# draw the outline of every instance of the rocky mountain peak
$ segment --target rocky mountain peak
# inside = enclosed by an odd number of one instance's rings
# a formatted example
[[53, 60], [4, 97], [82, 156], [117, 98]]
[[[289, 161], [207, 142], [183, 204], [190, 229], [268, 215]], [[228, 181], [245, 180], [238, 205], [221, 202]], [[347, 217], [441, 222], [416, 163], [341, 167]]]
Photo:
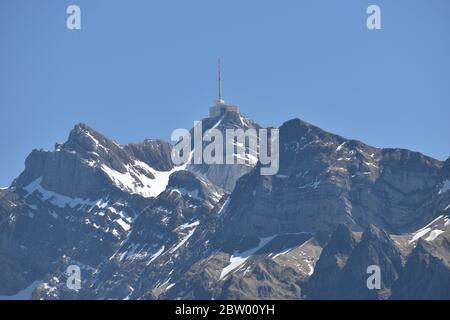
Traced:
[[247, 116], [242, 113], [237, 111], [227, 110], [223, 114], [216, 117], [210, 118], [206, 118], [214, 121], [221, 121], [222, 126], [228, 128], [240, 128], [244, 129], [249, 128], [260, 128], [260, 126], [253, 120]]
[[365, 241], [369, 242], [374, 241], [385, 242], [390, 241], [390, 239], [386, 232], [376, 226], [372, 224], [369, 224], [363, 233], [361, 241]]
[[423, 239], [419, 239], [415, 248], [408, 258], [404, 269], [397, 282], [393, 285], [392, 292], [392, 299], [411, 299], [415, 300], [420, 299], [439, 299], [448, 300], [450, 296], [448, 289], [450, 285], [450, 244], [447, 236], [440, 242], [429, 242]]
[[118, 144], [112, 140], [107, 138], [103, 135], [86, 125], [81, 123], [76, 125], [71, 131], [68, 139], [58, 150], [58, 147], [55, 151], [60, 151], [75, 152], [83, 159], [89, 163], [105, 163], [113, 169], [123, 173], [125, 171], [123, 164], [132, 161], [130, 155]]
[[[190, 164], [187, 169], [192, 171], [199, 175], [204, 177], [230, 193], [234, 188], [237, 180], [245, 174], [250, 172], [257, 162], [256, 158], [246, 154], [246, 164], [233, 164], [235, 165], [219, 164], [208, 165], [202, 164]], [[202, 120], [202, 134], [213, 128], [220, 130], [223, 136], [223, 145], [226, 146], [226, 129], [241, 129], [245, 131], [249, 129], [259, 130], [261, 126], [248, 117], [237, 111], [228, 110], [217, 116], [206, 118]], [[191, 129], [191, 135], [193, 136], [194, 129]], [[248, 142], [243, 143], [248, 147]], [[203, 146], [204, 148], [207, 144], [205, 142]]]
[[144, 197], [154, 197], [163, 191], [167, 184], [171, 170], [175, 170], [170, 156], [172, 147], [169, 143], [158, 140], [147, 140], [141, 143], [136, 143], [122, 146], [91, 128], [85, 124], [77, 124], [71, 131], [68, 139], [65, 143], [56, 145], [54, 151], [34, 150], [27, 158], [24, 172], [14, 181], [13, 185], [19, 188], [25, 188], [31, 184], [38, 181], [35, 185], [64, 196], [86, 198], [113, 189], [123, 191], [127, 193], [140, 195]]
[[222, 114], [212, 117], [205, 118], [201, 120], [204, 132], [209, 129], [214, 128], [219, 129], [224, 135], [226, 129], [241, 129], [245, 130], [250, 129], [258, 129], [262, 127], [258, 123], [239, 111], [229, 110], [225, 110]]
[[330, 239], [321, 252], [320, 258], [316, 265], [315, 270], [308, 283], [306, 288], [307, 294], [307, 298], [312, 299], [337, 299], [339, 296], [341, 281], [342, 271], [346, 264], [349, 257], [357, 245], [360, 238], [355, 234], [344, 224], [339, 224]]
[[76, 151], [83, 151], [94, 152], [101, 148], [106, 148], [112, 146], [119, 148], [117, 144], [113, 143], [112, 140], [108, 139], [103, 135], [94, 130], [84, 123], [81, 123], [74, 126], [74, 127], [70, 132], [68, 139], [62, 146], [64, 148]]
[[353, 250], [357, 243], [357, 238], [350, 230], [347, 226], [343, 224], [339, 224], [335, 231], [332, 235], [328, 243], [329, 243], [331, 251], [335, 253], [348, 253]]

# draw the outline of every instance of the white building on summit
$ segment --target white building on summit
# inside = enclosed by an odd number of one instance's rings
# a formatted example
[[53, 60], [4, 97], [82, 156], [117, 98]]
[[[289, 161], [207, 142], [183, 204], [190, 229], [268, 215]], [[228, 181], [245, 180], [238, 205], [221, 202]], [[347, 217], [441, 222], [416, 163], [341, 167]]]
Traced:
[[222, 96], [222, 88], [221, 69], [220, 60], [219, 58], [218, 65], [218, 97], [215, 101], [215, 105], [209, 109], [209, 117], [216, 117], [220, 115], [221, 115], [227, 111], [230, 111], [239, 112], [239, 107], [236, 105], [227, 105], [223, 99]]

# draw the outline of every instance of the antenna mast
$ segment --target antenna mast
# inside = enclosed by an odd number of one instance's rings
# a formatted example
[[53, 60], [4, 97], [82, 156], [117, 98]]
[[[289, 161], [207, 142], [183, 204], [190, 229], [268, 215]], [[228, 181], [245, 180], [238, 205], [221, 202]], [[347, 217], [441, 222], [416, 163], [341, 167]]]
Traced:
[[220, 102], [224, 101], [222, 99], [222, 87], [221, 70], [221, 62], [219, 57], [218, 62], [218, 101]]

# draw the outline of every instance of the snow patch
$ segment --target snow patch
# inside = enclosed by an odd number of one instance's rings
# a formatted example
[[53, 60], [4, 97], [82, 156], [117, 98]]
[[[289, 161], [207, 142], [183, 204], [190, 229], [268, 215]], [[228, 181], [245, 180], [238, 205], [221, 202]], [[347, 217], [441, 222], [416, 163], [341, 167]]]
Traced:
[[198, 200], [202, 200], [201, 196], [200, 198], [199, 195], [199, 190], [193, 190], [191, 191], [184, 188], [172, 188], [171, 192], [172, 191], [177, 192], [182, 195], [186, 195], [191, 198], [197, 199]]
[[413, 237], [409, 242], [411, 243], [416, 241], [420, 238], [427, 234], [427, 233], [431, 231], [431, 228], [429, 227], [422, 229], [415, 233]]
[[123, 218], [118, 218], [118, 219], [114, 221], [121, 226], [124, 231], [129, 231], [131, 227], [130, 225], [123, 220], [121, 219]]
[[437, 238], [440, 234], [442, 234], [444, 231], [437, 229], [432, 231], [431, 231], [429, 235], [425, 240], [428, 241], [432, 241]]
[[196, 229], [199, 224], [199, 221], [197, 221], [193, 223], [184, 227], [185, 229], [189, 227], [194, 227], [188, 233], [174, 248], [170, 250], [170, 253], [173, 253], [186, 243], [189, 239], [194, 233]]
[[126, 256], [126, 258], [131, 260], [132, 261], [136, 255], [136, 252], [139, 246], [139, 244], [134, 244], [132, 243], [128, 250], [127, 250], [120, 255], [119, 257], [119, 261], [122, 261]]
[[412, 239], [408, 241], [410, 242], [408, 243], [412, 243], [423, 237], [428, 234], [429, 234], [427, 238], [423, 239], [427, 241], [432, 241], [444, 231], [442, 231], [436, 228], [439, 226], [438, 222], [443, 219], [444, 223], [444, 227], [445, 226], [448, 220], [445, 220], [449, 218], [442, 216], [444, 215], [440, 215], [427, 225], [414, 233]]
[[164, 244], [158, 251], [151, 256], [149, 261], [148, 261], [146, 265], [148, 266], [149, 265], [163, 253], [165, 249], [165, 248]]
[[230, 198], [228, 198], [223, 204], [219, 210], [218, 209], [217, 215], [220, 215], [228, 204], [230, 200]]
[[166, 288], [165, 290], [167, 291], [168, 290], [174, 286], [176, 284], [173, 283], [171, 284], [169, 284]]
[[82, 160], [83, 163], [90, 167], [96, 167], [97, 161], [95, 160], [89, 159], [91, 160]]
[[275, 259], [280, 256], [288, 253], [293, 249], [296, 247], [290, 247], [288, 248], [287, 248], [276, 254], [271, 258], [274, 259]]
[[219, 280], [223, 279], [225, 277], [231, 272], [237, 269], [245, 263], [248, 258], [249, 258], [259, 250], [262, 248], [278, 235], [274, 236], [267, 237], [259, 239], [259, 244], [254, 248], [247, 250], [243, 252], [239, 252], [235, 251], [233, 255], [230, 258], [230, 264], [224, 268], [223, 269], [220, 276]]
[[0, 300], [30, 300], [32, 296], [33, 291], [41, 284], [42, 284], [42, 281], [34, 281], [34, 282], [24, 289], [20, 291], [14, 295], [8, 296], [0, 296]]
[[192, 228], [198, 226], [200, 222], [201, 221], [196, 221], [192, 223], [187, 223], [183, 224], [176, 228], [176, 230], [183, 230], [188, 228]]
[[[282, 255], [284, 255], [297, 248], [301, 248], [302, 247], [306, 244], [310, 242], [310, 239], [306, 241], [299, 245], [294, 246], [285, 248], [281, 251], [275, 254], [272, 258], [272, 259], [276, 259], [278, 257]], [[280, 234], [283, 235], [292, 235], [309, 234], [306, 232], [299, 232], [297, 233], [292, 233]]]
[[100, 144], [98, 140], [93, 136], [92, 136], [88, 130], [83, 130], [83, 133], [90, 139], [95, 143], [95, 144], [97, 148]]
[[[103, 164], [101, 166], [102, 171], [104, 171], [115, 185], [122, 190], [133, 194], [137, 194], [147, 198], [152, 197], [156, 197], [166, 189], [169, 180], [169, 176], [176, 171], [184, 170], [187, 164], [176, 167], [169, 171], [158, 171], [152, 168], [143, 162], [139, 161], [134, 161], [134, 163], [126, 165], [125, 168], [126, 172], [124, 173], [119, 172]], [[153, 174], [154, 178], [150, 178]]]
[[95, 203], [91, 201], [85, 199], [77, 198], [71, 198], [45, 189], [41, 186], [42, 178], [43, 177], [39, 177], [39, 178], [32, 182], [30, 184], [23, 188], [28, 194], [28, 196], [36, 192], [40, 194], [42, 201], [48, 201], [55, 206], [60, 208], [64, 208], [67, 206], [74, 208], [78, 206], [94, 205]]
[[448, 180], [445, 180], [442, 187], [438, 193], [438, 194], [442, 194], [450, 190], [450, 180], [446, 179]]
[[314, 272], [314, 268], [313, 264], [309, 261], [307, 261], [308, 269], [309, 267], [308, 275], [311, 276]]
[[130, 298], [134, 291], [134, 288], [133, 287], [128, 285], [128, 289], [130, 290], [129, 294], [122, 300], [130, 300]]
[[221, 199], [223, 195], [223, 194], [217, 192], [213, 192], [211, 193], [211, 197], [215, 202], [219, 202]]
[[297, 187], [300, 189], [310, 188], [317, 189], [320, 184], [320, 180], [319, 182], [317, 179], [312, 183], [304, 185]]
[[373, 168], [378, 168], [378, 166], [372, 163], [364, 161], [364, 165], [365, 164], [368, 166], [375, 167]]
[[336, 149], [336, 151], [340, 151], [346, 143], [347, 142], [343, 142], [343, 143], [339, 145]]

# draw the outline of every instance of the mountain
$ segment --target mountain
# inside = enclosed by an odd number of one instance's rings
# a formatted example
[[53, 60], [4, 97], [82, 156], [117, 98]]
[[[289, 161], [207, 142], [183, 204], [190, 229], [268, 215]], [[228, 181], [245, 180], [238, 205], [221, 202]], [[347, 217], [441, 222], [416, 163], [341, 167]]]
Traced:
[[[247, 150], [244, 164], [238, 164], [236, 160], [238, 156], [237, 152], [233, 157], [235, 165], [219, 164], [192, 164], [188, 165], [188, 170], [205, 177], [212, 182], [229, 192], [233, 191], [236, 183], [239, 178], [248, 173], [254, 168], [258, 161], [249, 150], [250, 146], [247, 140], [243, 142]], [[256, 131], [253, 136], [257, 135], [257, 130], [261, 128], [257, 123], [241, 113], [230, 111], [213, 117], [207, 118], [202, 120], [202, 137], [210, 130], [215, 129], [219, 130], [222, 134], [223, 138], [222, 143], [226, 147], [227, 139], [226, 131], [231, 129], [234, 130], [244, 130], [242, 131], [252, 130]], [[230, 142], [235, 146], [240, 142], [233, 140]], [[251, 150], [255, 155], [259, 154], [257, 150]], [[193, 128], [190, 135], [194, 136]], [[203, 148], [208, 144], [204, 141]], [[225, 158], [225, 147], [224, 149], [224, 160]]]
[[441, 179], [440, 175], [442, 163], [418, 153], [397, 149], [378, 149], [328, 133], [300, 120], [291, 120], [280, 126], [280, 169], [276, 176], [261, 176], [256, 169], [239, 180], [231, 196], [230, 207], [227, 223], [236, 227], [229, 229], [233, 237], [242, 235], [265, 236], [280, 233], [327, 231], [331, 233], [339, 224], [348, 225], [352, 230], [363, 231], [368, 224], [378, 225], [389, 232], [407, 232], [432, 219], [444, 207], [430, 208], [435, 202]]
[[[254, 157], [258, 149], [245, 156], [245, 164], [231, 165], [190, 163], [174, 166], [171, 157], [175, 146], [160, 140], [146, 140], [140, 143], [120, 145], [84, 124], [75, 125], [66, 142], [56, 144], [53, 151], [33, 150], [26, 160], [25, 169], [9, 188], [0, 190], [0, 266], [5, 270], [0, 277], [0, 298], [30, 291], [34, 299], [449, 299], [450, 245], [449, 239], [450, 183], [450, 158], [443, 162], [409, 150], [377, 148], [330, 133], [299, 119], [291, 119], [279, 128], [279, 172], [274, 176], [260, 174], [261, 164]], [[216, 128], [226, 137], [226, 129], [240, 129], [258, 133], [259, 125], [238, 111], [230, 109], [202, 120], [202, 134]], [[381, 271], [381, 289], [372, 291], [366, 287], [367, 267], [377, 265]], [[71, 264], [81, 268], [81, 290], [68, 289], [66, 270]]]
[[0, 239], [2, 263], [10, 267], [12, 274], [17, 274], [17, 281], [9, 277], [3, 280], [0, 294], [10, 294], [15, 292], [31, 279], [43, 277], [46, 273], [59, 265], [59, 260], [65, 260], [69, 263], [87, 266], [95, 266], [112, 254], [129, 233], [133, 221], [147, 205], [152, 196], [158, 195], [165, 189], [171, 173], [177, 169], [170, 166], [170, 145], [161, 141], [146, 141], [141, 144], [125, 146], [120, 146], [87, 126], [80, 123], [71, 131], [68, 140], [63, 144], [57, 144], [54, 151], [34, 150], [27, 158], [24, 172], [15, 180], [10, 188], [2, 191], [0, 195]]

